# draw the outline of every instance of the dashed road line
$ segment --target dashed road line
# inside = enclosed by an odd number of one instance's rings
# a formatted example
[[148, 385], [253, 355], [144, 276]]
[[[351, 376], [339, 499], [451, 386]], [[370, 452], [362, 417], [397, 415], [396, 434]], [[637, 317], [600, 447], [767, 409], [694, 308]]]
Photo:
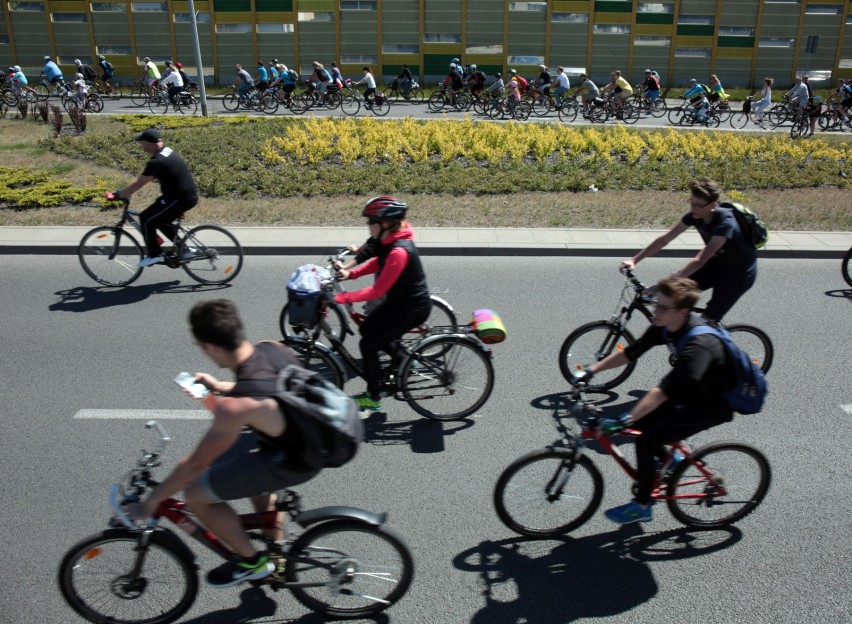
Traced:
[[163, 420], [185, 419], [192, 420], [208, 420], [212, 418], [212, 414], [206, 410], [166, 410], [144, 409], [81, 409], [74, 415], [74, 419], [99, 419], [110, 420], [114, 419]]

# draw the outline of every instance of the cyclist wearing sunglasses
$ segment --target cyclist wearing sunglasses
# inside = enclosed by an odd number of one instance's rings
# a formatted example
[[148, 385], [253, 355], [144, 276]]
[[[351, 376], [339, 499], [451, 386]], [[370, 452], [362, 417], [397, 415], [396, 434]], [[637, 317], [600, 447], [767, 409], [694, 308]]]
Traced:
[[719, 202], [721, 191], [719, 184], [708, 178], [690, 181], [690, 211], [666, 233], [658, 237], [632, 258], [621, 262], [620, 269], [631, 269], [643, 259], [654, 255], [692, 226], [697, 229], [705, 243], [705, 247], [675, 274], [694, 279], [701, 291], [713, 288], [713, 293], [703, 315], [706, 320], [720, 321], [744, 293], [754, 285], [757, 274], [757, 257], [755, 248], [750, 244], [741, 229], [732, 209], [720, 207]]
[[366, 217], [371, 239], [375, 239], [374, 256], [352, 270], [339, 269], [338, 274], [343, 279], [356, 279], [365, 275], [376, 273], [377, 277], [373, 285], [357, 291], [343, 292], [336, 295], [337, 303], [346, 304], [369, 301], [385, 297], [384, 301], [369, 313], [360, 328], [361, 336], [360, 347], [363, 360], [364, 376], [367, 382], [367, 391], [353, 397], [360, 409], [381, 411], [381, 369], [378, 351], [383, 350], [394, 356], [395, 342], [407, 332], [425, 322], [431, 311], [431, 301], [422, 264], [413, 241], [413, 227], [405, 220], [408, 204], [389, 195], [369, 199], [361, 214]]

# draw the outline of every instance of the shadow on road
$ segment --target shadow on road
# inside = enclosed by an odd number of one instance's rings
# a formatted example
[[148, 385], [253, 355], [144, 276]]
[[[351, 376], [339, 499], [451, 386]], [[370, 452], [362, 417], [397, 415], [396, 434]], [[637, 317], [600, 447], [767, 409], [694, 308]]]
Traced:
[[848, 301], [852, 302], [852, 289], [841, 289], [835, 290], [826, 291], [824, 295], [835, 298], [842, 298]]
[[532, 541], [519, 538], [485, 542], [456, 556], [453, 563], [458, 570], [479, 572], [485, 604], [470, 621], [476, 624], [512, 624], [526, 622], [541, 624], [562, 624], [584, 618], [602, 618], [626, 612], [652, 599], [658, 592], [657, 582], [648, 564], [657, 561], [671, 561], [706, 555], [732, 546], [741, 540], [742, 534], [736, 527], [713, 531], [681, 529], [645, 534], [639, 525], [628, 525], [611, 532], [576, 539], [570, 538], [559, 541]]
[[111, 307], [133, 304], [144, 300], [152, 295], [163, 294], [200, 293], [229, 288], [230, 284], [216, 285], [194, 284], [182, 284], [177, 280], [168, 282], [119, 288], [109, 287], [76, 287], [56, 292], [61, 300], [49, 306], [49, 311], [86, 312]]
[[474, 425], [474, 420], [466, 419], [460, 421], [442, 422], [420, 418], [411, 421], [389, 422], [385, 413], [377, 412], [364, 419], [365, 434], [364, 441], [377, 446], [386, 445], [397, 445], [408, 444], [414, 453], [439, 453], [445, 451], [445, 437], [453, 435]]

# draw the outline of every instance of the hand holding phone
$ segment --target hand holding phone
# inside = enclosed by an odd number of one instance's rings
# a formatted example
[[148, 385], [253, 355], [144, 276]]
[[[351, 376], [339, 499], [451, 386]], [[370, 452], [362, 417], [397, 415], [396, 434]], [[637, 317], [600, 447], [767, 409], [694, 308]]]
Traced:
[[185, 390], [194, 398], [202, 399], [210, 393], [210, 389], [204, 385], [196, 381], [195, 376], [187, 372], [181, 372], [174, 380], [179, 386]]

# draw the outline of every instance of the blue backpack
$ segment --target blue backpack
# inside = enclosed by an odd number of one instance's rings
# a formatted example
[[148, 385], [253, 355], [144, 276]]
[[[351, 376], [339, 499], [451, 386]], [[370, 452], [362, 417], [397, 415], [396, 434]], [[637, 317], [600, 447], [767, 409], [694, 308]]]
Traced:
[[[717, 336], [722, 342], [733, 365], [736, 381], [734, 387], [723, 395], [731, 409], [740, 414], [754, 414], [760, 412], [768, 391], [767, 383], [763, 373], [757, 364], [743, 351], [734, 343], [729, 332], [723, 328], [707, 325], [697, 325], [689, 329], [676, 345], [676, 352], [679, 353], [690, 339], [701, 334], [711, 334]], [[664, 329], [664, 335], [668, 334]]]

